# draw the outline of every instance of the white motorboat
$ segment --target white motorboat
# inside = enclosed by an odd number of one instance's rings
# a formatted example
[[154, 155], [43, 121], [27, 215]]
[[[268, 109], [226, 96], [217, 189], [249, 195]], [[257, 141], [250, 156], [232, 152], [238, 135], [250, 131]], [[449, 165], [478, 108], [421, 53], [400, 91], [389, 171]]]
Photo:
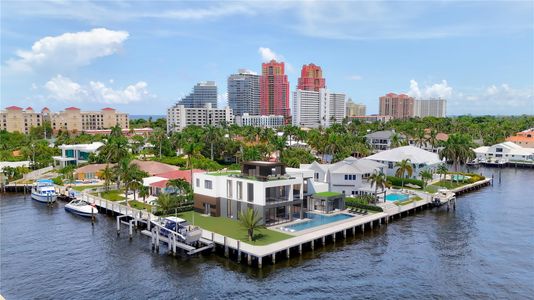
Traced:
[[54, 187], [53, 181], [49, 179], [38, 179], [35, 183], [31, 191], [31, 198], [39, 202], [46, 203], [51, 203], [55, 202], [57, 198], [57, 194]]
[[98, 214], [98, 210], [96, 207], [85, 201], [80, 199], [75, 199], [65, 205], [65, 210], [74, 214], [86, 217], [90, 217], [95, 216]]

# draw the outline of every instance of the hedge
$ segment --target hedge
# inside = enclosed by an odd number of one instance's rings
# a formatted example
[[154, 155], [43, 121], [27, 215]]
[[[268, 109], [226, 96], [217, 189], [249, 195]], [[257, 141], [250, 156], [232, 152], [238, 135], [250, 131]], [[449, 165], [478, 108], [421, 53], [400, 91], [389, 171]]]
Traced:
[[371, 210], [369, 211], [383, 212], [383, 210], [382, 208], [378, 206], [362, 204], [362, 203], [356, 200], [357, 201], [350, 200], [346, 200], [345, 203], [346, 206], [358, 208], [362, 209]]
[[167, 215], [171, 215], [176, 213], [180, 213], [193, 210], [193, 205], [186, 205], [182, 206], [165, 211], [156, 211], [154, 214], [157, 216]]
[[[453, 173], [448, 173], [453, 175], [456, 174], [466, 176], [467, 176], [471, 177], [467, 180], [465, 180], [469, 183], [474, 183], [485, 179], [485, 176], [483, 176], [479, 174], [474, 173], [456, 172], [451, 172]], [[462, 182], [462, 180], [459, 181]]]
[[391, 176], [387, 176], [387, 179], [392, 185], [397, 186], [402, 186], [402, 182], [405, 185], [409, 183], [409, 184], [418, 185], [419, 187], [423, 187], [424, 185], [422, 180], [407, 178], [402, 179], [402, 178]]

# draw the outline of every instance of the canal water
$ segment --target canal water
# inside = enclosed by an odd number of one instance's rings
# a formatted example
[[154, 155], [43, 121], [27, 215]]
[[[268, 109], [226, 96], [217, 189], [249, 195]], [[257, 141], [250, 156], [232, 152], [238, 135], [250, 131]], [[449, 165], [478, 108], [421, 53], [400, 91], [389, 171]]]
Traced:
[[[61, 202], [50, 208], [16, 194], [3, 194], [0, 203], [0, 293], [7, 299], [142, 299], [273, 298], [328, 298], [333, 299], [359, 298], [374, 299], [397, 298], [423, 299], [436, 298], [498, 298], [521, 299], [534, 297], [534, 170], [502, 169], [501, 183], [496, 179], [493, 186], [459, 197], [456, 212], [446, 212], [445, 208], [425, 211], [347, 240], [338, 239], [336, 243], [288, 260], [281, 260], [274, 266], [267, 264], [260, 270], [230, 261], [213, 254], [190, 257], [171, 257], [162, 250], [160, 254], [151, 252], [148, 238], [136, 234], [131, 242], [125, 235], [117, 237], [113, 218], [100, 215], [94, 227], [85, 219], [66, 213]], [[498, 176], [499, 169], [478, 169], [482, 173]]]

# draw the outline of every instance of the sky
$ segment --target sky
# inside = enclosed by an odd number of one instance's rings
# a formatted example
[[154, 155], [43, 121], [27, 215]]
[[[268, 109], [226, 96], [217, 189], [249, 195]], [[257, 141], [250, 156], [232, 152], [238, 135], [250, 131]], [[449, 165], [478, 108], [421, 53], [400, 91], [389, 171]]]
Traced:
[[45, 106], [57, 111], [73, 105], [90, 111], [110, 106], [131, 114], [166, 114], [166, 109], [189, 93], [197, 82], [213, 80], [218, 84], [219, 106], [227, 103], [227, 77], [242, 68], [261, 72], [261, 63], [273, 59], [285, 61], [291, 89], [295, 90], [301, 67], [311, 62], [322, 67], [328, 90], [345, 93], [355, 102], [366, 104], [368, 114], [378, 113], [378, 98], [388, 92], [407, 93], [417, 98], [441, 97], [448, 100], [447, 115], [498, 115], [534, 114], [534, 1], [268, 1], [181, 2], [161, 1], [9, 1], [1, 0], [1, 68], [0, 99], [2, 108], [12, 105], [40, 109]]

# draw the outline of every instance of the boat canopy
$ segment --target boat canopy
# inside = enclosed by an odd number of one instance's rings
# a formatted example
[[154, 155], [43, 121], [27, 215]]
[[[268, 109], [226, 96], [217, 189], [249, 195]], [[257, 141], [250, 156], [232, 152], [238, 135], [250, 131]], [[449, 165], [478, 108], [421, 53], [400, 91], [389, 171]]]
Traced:
[[38, 183], [51, 183], [52, 185], [53, 181], [50, 179], [39, 179], [35, 181]]

